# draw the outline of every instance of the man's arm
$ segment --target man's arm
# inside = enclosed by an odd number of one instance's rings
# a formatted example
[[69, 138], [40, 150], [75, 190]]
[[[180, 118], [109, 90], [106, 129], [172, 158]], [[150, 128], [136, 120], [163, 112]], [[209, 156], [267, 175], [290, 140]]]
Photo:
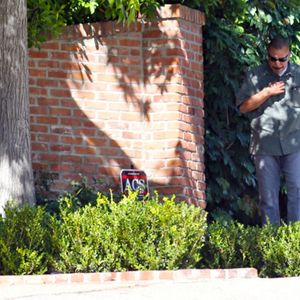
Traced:
[[247, 99], [239, 106], [240, 112], [244, 113], [252, 111], [258, 108], [259, 107], [272, 96], [284, 93], [285, 89], [285, 83], [282, 81], [278, 82], [276, 82], [271, 84], [267, 87], [264, 88], [260, 91]]

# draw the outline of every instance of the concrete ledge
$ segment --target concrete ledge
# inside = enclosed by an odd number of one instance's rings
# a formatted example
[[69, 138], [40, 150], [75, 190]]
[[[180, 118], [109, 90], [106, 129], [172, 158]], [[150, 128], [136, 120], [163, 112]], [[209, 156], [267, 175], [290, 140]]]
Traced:
[[160, 271], [139, 271], [117, 272], [91, 273], [81, 273], [59, 274], [33, 275], [22, 275], [18, 276], [12, 275], [5, 276], [0, 276], [0, 284], [55, 284], [92, 283], [97, 284], [113, 282], [130, 282], [159, 281], [182, 281], [210, 279], [222, 279], [245, 278], [257, 278], [258, 276], [257, 270], [253, 268], [238, 268], [236, 269], [187, 269], [171, 271], [166, 270]]

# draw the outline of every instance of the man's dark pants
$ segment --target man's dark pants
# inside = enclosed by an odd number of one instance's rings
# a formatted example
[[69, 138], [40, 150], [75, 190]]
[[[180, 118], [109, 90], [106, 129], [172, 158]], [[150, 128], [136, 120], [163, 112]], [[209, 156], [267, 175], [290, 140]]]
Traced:
[[281, 156], [259, 155], [255, 155], [254, 158], [258, 182], [260, 201], [260, 205], [262, 224], [266, 224], [268, 219], [271, 224], [280, 224], [279, 194], [280, 186], [280, 179], [282, 174], [284, 176], [287, 189], [287, 222], [294, 222], [300, 220], [300, 152], [290, 154]]

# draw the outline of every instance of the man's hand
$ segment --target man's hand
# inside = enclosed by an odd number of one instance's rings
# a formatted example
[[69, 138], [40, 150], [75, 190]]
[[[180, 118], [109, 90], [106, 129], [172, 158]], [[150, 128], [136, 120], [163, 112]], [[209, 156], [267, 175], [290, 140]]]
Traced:
[[268, 89], [267, 87], [270, 96], [272, 96], [280, 94], [285, 92], [285, 83], [282, 81], [277, 82], [269, 83]]
[[258, 108], [260, 106], [272, 96], [278, 95], [284, 93], [285, 91], [285, 83], [282, 81], [278, 81], [280, 82], [275, 82], [271, 83], [266, 87], [256, 94], [252, 96], [242, 103], [240, 107], [240, 111], [243, 113], [251, 111]]

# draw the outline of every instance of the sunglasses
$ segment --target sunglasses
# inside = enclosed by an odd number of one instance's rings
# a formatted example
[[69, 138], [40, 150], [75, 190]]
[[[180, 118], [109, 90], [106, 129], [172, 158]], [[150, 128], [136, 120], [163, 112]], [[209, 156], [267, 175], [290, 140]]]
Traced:
[[277, 61], [281, 62], [285, 62], [289, 59], [289, 55], [284, 56], [286, 57], [277, 58], [269, 55], [269, 60], [273, 62], [277, 62]]

